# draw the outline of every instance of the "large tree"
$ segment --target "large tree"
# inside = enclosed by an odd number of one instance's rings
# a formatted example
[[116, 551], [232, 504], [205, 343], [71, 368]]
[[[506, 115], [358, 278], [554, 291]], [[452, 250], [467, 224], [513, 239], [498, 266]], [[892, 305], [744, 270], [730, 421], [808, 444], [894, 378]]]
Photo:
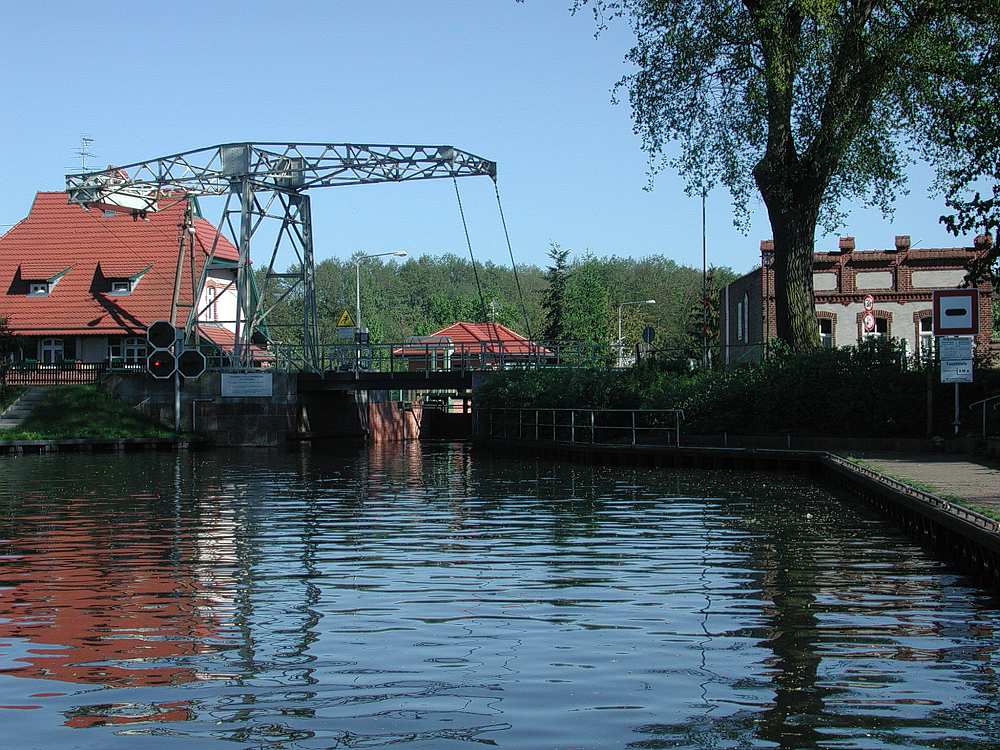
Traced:
[[557, 243], [552, 243], [548, 253], [551, 264], [544, 273], [547, 287], [542, 294], [541, 306], [545, 313], [545, 326], [542, 333], [543, 339], [550, 341], [559, 341], [565, 338], [565, 330], [564, 313], [566, 288], [570, 274], [568, 267], [569, 249], [564, 249]]
[[817, 224], [831, 231], [839, 224], [843, 202], [850, 200], [876, 206], [888, 213], [905, 184], [905, 170], [913, 155], [929, 156], [941, 173], [947, 169], [941, 150], [930, 147], [955, 113], [947, 93], [973, 80], [995, 86], [1000, 68], [995, 54], [998, 0], [575, 0], [574, 9], [591, 6], [601, 26], [618, 15], [629, 19], [637, 39], [626, 58], [633, 68], [619, 83], [629, 94], [635, 128], [649, 156], [652, 173], [669, 166], [679, 171], [694, 195], [721, 183], [733, 194], [738, 220], [746, 222], [749, 198], [757, 188], [768, 213], [774, 238], [778, 335], [799, 350], [818, 345], [812, 290], [812, 254]]

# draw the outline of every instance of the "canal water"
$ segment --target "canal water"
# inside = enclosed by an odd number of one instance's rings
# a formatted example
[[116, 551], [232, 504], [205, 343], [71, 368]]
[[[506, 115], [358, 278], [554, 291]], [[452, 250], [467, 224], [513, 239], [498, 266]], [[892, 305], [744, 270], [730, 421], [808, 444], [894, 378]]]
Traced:
[[803, 479], [769, 474], [594, 467], [495, 456], [460, 445], [410, 445], [358, 451], [227, 452], [41, 456], [0, 460], [0, 746], [15, 748], [454, 748], [492, 746], [511, 748], [996, 748], [1000, 735], [1000, 602], [924, 552], [863, 506]]

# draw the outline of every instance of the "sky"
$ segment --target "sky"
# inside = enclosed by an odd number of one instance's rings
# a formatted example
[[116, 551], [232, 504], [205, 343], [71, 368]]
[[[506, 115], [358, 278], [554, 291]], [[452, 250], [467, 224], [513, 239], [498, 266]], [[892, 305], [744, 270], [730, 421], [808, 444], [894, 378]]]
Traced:
[[[647, 163], [626, 104], [612, 104], [613, 85], [628, 70], [623, 59], [633, 40], [629, 27], [619, 22], [597, 37], [590, 13], [570, 14], [570, 0], [384, 0], [275, 3], [176, 0], [170, 3], [87, 4], [72, 1], [7, 4], [0, 36], [0, 88], [5, 106], [0, 128], [0, 233], [27, 213], [36, 190], [62, 190], [64, 173], [79, 170], [80, 135], [93, 137], [91, 165], [124, 164], [225, 142], [253, 141], [448, 144], [495, 160], [516, 262], [544, 265], [550, 243], [557, 242], [579, 256], [586, 252], [636, 257], [659, 253], [687, 265], [701, 266], [701, 201], [685, 196], [678, 175], [663, 171], [648, 191]], [[468, 253], [451, 182], [331, 188], [312, 193], [316, 259], [350, 256], [353, 252]], [[896, 234], [908, 234], [923, 247], [957, 244], [937, 222], [943, 203], [927, 195], [930, 171], [919, 165], [911, 171], [910, 192], [889, 221], [877, 211], [850, 206], [842, 233], [856, 236], [858, 248], [888, 247]], [[734, 228], [729, 196], [720, 187], [708, 195], [708, 263], [748, 271], [759, 259], [759, 241], [772, 235], [759, 202], [748, 235]], [[459, 181], [476, 259], [509, 264], [491, 181], [484, 177]], [[817, 237], [817, 249], [835, 249], [834, 235]]]

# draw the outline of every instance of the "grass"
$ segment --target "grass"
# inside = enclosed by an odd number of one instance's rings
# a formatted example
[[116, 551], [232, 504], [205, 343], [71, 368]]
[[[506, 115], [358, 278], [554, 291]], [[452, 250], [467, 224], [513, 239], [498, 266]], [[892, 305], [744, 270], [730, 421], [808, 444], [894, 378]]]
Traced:
[[971, 502], [964, 498], [952, 494], [948, 494], [936, 487], [898, 474], [887, 472], [875, 462], [869, 461], [852, 456], [844, 456], [848, 461], [881, 474], [916, 490], [931, 494], [947, 501], [978, 513], [994, 520], [1000, 521], [1000, 511]]
[[0, 440], [39, 440], [81, 438], [111, 439], [149, 437], [172, 437], [173, 432], [147, 418], [125, 403], [101, 393], [95, 386], [85, 385], [51, 387], [48, 391], [45, 398], [16, 430], [0, 431]]
[[0, 413], [4, 410], [20, 396], [23, 391], [23, 388], [15, 387], [11, 387], [0, 390]]

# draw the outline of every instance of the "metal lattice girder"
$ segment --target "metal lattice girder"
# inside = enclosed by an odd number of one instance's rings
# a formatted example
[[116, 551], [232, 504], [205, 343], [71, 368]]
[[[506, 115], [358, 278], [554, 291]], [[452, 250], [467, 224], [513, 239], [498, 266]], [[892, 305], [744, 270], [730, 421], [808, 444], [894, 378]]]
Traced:
[[204, 148], [99, 171], [66, 175], [66, 189], [70, 202], [84, 204], [109, 203], [137, 210], [156, 210], [159, 197], [179, 195], [221, 195], [236, 191], [236, 186], [249, 181], [254, 191], [298, 192], [316, 187], [328, 187], [468, 176], [496, 176], [496, 163], [452, 146], [303, 143], [230, 143]]

